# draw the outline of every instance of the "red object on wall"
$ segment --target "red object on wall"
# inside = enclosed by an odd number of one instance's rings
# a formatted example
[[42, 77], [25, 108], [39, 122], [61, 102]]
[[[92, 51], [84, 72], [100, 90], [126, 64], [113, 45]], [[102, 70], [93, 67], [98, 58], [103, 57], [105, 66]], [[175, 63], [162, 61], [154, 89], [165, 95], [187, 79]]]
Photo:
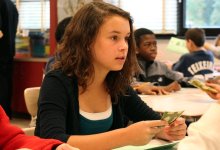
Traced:
[[53, 55], [55, 52], [56, 46], [55, 33], [57, 25], [57, 0], [50, 0], [50, 55]]
[[46, 62], [39, 62], [21, 61], [15, 61], [14, 65], [13, 82], [13, 86], [12, 105], [12, 110], [13, 112], [24, 113], [28, 113], [25, 102], [24, 97], [24, 90], [29, 87], [36, 87], [41, 86], [43, 75], [43, 70], [45, 66]]

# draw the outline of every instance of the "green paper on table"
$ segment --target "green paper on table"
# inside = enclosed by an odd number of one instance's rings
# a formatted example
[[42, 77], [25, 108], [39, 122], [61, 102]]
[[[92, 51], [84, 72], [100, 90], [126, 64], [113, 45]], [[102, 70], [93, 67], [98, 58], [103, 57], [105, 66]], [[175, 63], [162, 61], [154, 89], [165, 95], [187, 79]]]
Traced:
[[194, 86], [206, 92], [218, 93], [218, 91], [213, 88], [206, 85], [205, 84], [205, 83], [197, 79], [192, 79], [189, 81], [187, 82]]
[[161, 120], [164, 120], [168, 122], [168, 124], [172, 124], [177, 118], [181, 116], [184, 111], [178, 111], [176, 112], [164, 112], [161, 118]]
[[172, 38], [170, 39], [167, 47], [167, 50], [178, 53], [183, 54], [187, 53], [189, 52], [186, 46], [186, 41], [183, 39], [178, 38], [174, 37], [170, 37]]

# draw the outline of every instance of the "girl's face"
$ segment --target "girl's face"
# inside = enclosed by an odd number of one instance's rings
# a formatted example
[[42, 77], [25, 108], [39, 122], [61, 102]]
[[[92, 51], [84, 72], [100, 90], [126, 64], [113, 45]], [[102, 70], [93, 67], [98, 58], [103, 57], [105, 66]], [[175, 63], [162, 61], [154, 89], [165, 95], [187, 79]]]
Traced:
[[117, 71], [122, 69], [125, 62], [128, 51], [128, 40], [130, 36], [130, 28], [129, 21], [126, 19], [116, 15], [105, 18], [104, 22], [101, 26], [98, 33], [96, 38], [91, 48], [93, 56], [93, 63], [94, 67], [100, 71], [107, 71], [105, 72], [113, 71]]

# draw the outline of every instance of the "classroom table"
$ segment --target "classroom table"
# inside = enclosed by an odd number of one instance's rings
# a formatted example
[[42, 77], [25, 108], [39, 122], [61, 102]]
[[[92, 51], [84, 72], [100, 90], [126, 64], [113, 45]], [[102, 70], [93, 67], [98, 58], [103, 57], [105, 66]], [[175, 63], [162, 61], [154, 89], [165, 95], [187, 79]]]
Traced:
[[174, 92], [167, 95], [139, 95], [144, 102], [154, 110], [158, 112], [172, 111], [184, 111], [183, 115], [185, 116], [192, 117], [199, 117], [203, 114], [204, 114], [211, 104], [216, 102], [216, 101], [209, 97], [206, 93], [199, 89], [195, 88], [182, 88], [180, 91]]
[[154, 150], [152, 149], [157, 150], [176, 150], [177, 145], [179, 141], [170, 142], [158, 139], [152, 139], [148, 144], [140, 146], [126, 146], [114, 149], [112, 150]]

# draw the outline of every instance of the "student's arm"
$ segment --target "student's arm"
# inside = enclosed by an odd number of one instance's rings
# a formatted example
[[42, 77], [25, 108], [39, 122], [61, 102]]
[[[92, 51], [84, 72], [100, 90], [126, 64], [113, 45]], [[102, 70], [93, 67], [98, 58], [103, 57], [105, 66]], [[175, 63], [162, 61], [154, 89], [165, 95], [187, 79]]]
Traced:
[[190, 124], [187, 130], [188, 136], [186, 137], [182, 140], [180, 142], [178, 145], [178, 150], [186, 150], [205, 149], [209, 150], [210, 149], [216, 150], [220, 149], [220, 140], [219, 136], [220, 128], [219, 124], [220, 120], [220, 117], [216, 117], [220, 115], [220, 104], [218, 103], [212, 103], [209, 108], [206, 112], [198, 121]]
[[[38, 119], [40, 119], [40, 136], [42, 137], [59, 139], [71, 145], [83, 150], [84, 149], [88, 150], [89, 149], [95, 150], [102, 149], [110, 149], [126, 145], [142, 145], [148, 143], [154, 135], [162, 129], [152, 128], [152, 126], [160, 126], [166, 124], [166, 122], [158, 120], [149, 122], [139, 122], [133, 125], [126, 128], [119, 129], [103, 133], [91, 135], [68, 135], [66, 126], [67, 120], [67, 107], [69, 107], [67, 101], [68, 97], [65, 95], [66, 91], [61, 81], [56, 79], [56, 77], [50, 76], [52, 73], [48, 73], [45, 78], [43, 83], [41, 87], [41, 91], [39, 99], [39, 106]], [[74, 124], [78, 124], [80, 122], [73, 122]]]
[[[39, 97], [38, 106], [37, 125], [36, 123], [35, 135], [39, 136], [43, 138], [54, 138], [64, 142], [66, 142], [70, 135], [66, 134], [67, 128], [67, 110], [73, 107], [72, 105], [71, 107], [69, 102], [70, 98], [67, 92], [68, 90], [66, 86], [64, 86], [63, 80], [58, 79], [57, 75], [52, 74], [49, 72], [45, 77], [42, 84]], [[76, 122], [72, 122], [73, 125]]]
[[10, 124], [9, 119], [5, 113], [2, 107], [0, 105], [0, 125], [1, 129], [0, 134], [0, 149], [17, 149], [21, 148], [34, 149], [49, 150], [47, 149], [58, 148], [55, 150], [77, 150], [67, 145], [62, 145], [62, 142], [52, 139], [40, 139], [39, 137], [33, 136], [29, 136], [25, 135], [23, 131], [19, 128], [15, 126]]
[[96, 150], [111, 149], [120, 147], [128, 145], [144, 145], [148, 143], [155, 135], [155, 134], [159, 132], [163, 129], [161, 128], [154, 127], [168, 124], [164, 121], [157, 120], [153, 121], [144, 121], [133, 124], [125, 128], [118, 129], [111, 131], [103, 133], [91, 135], [74, 136], [70, 136], [70, 137], [67, 142], [69, 144], [73, 146], [77, 147], [81, 150]]
[[[132, 89], [130, 89], [128, 95], [131, 95], [126, 99], [125, 100], [126, 104], [125, 105], [125, 111], [130, 120], [135, 121], [133, 122], [144, 120], [154, 120], [162, 118], [154, 111], [141, 100], [140, 97], [138, 97], [136, 93], [134, 93]], [[179, 140], [185, 137], [186, 131], [186, 127], [185, 120], [182, 118], [178, 118], [171, 126], [167, 126], [159, 133], [157, 135], [158, 138], [169, 140]]]
[[215, 46], [211, 44], [206, 42], [204, 45], [204, 47], [207, 51], [208, 50], [212, 51], [215, 57], [219, 59], [220, 59], [220, 46]]
[[187, 59], [186, 55], [182, 55], [184, 56], [181, 56], [179, 60], [175, 63], [173, 64], [172, 69], [172, 70], [182, 72], [184, 70], [185, 66], [186, 62], [187, 64]]
[[165, 74], [166, 77], [175, 81], [180, 81], [180, 80], [184, 78], [182, 77], [184, 77], [182, 73], [169, 69], [165, 64], [162, 64]]

